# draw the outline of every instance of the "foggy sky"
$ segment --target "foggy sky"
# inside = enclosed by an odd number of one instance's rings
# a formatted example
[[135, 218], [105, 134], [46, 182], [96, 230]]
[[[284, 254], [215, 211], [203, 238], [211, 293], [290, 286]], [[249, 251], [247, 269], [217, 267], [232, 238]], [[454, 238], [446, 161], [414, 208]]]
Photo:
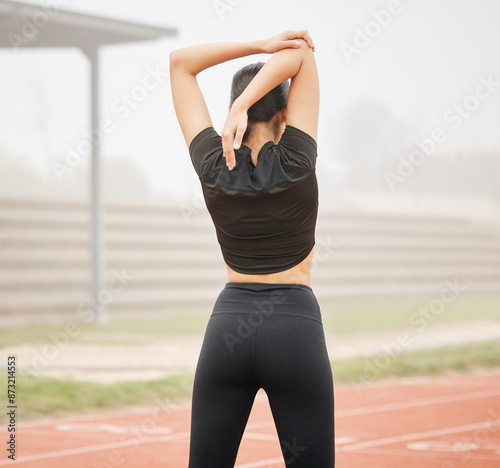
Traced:
[[[326, 185], [329, 179], [338, 180], [348, 171], [349, 155], [345, 140], [346, 116], [357, 106], [380, 110], [392, 130], [383, 145], [407, 145], [429, 137], [437, 127], [446, 131], [446, 140], [439, 145], [435, 155], [463, 152], [470, 153], [500, 149], [498, 126], [500, 113], [500, 35], [498, 31], [500, 4], [494, 0], [475, 2], [471, 0], [306, 1], [221, 0], [166, 1], [160, 0], [74, 0], [65, 2], [64, 8], [136, 21], [179, 28], [179, 37], [144, 43], [102, 47], [102, 86], [101, 115], [113, 119], [116, 128], [103, 140], [103, 158], [123, 158], [135, 162], [156, 191], [177, 198], [191, 198], [198, 185], [173, 109], [168, 78], [168, 56], [171, 49], [201, 42], [260, 39], [288, 29], [308, 28], [314, 39], [321, 86], [320, 130], [318, 137], [320, 183]], [[84, 138], [89, 124], [88, 63], [79, 50], [5, 50], [0, 50], [0, 126], [0, 149], [33, 164], [53, 184], [59, 183], [52, 165], [53, 161], [63, 161], [68, 151]], [[240, 66], [269, 57], [245, 57], [204, 72], [199, 77], [216, 130], [221, 130], [226, 115], [231, 76]], [[131, 102], [126, 96], [151, 72], [159, 84], [142, 102]], [[376, 123], [380, 116], [376, 115], [357, 116], [361, 127]]]

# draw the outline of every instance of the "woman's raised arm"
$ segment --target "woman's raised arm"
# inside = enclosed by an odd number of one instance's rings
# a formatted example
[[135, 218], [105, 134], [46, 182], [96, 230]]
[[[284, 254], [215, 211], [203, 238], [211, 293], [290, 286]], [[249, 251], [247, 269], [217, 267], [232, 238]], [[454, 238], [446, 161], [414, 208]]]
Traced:
[[[239, 149], [247, 126], [247, 112], [250, 107], [268, 92], [291, 77], [291, 82], [286, 110], [286, 124], [293, 126], [303, 131], [316, 140], [317, 134], [319, 107], [319, 82], [316, 64], [313, 53], [315, 47], [308, 47], [309, 41], [299, 39], [300, 47], [292, 49], [283, 49], [276, 53], [263, 67], [239, 97], [234, 102], [222, 132], [222, 139], [225, 159], [230, 170], [234, 167], [235, 163], [234, 149]], [[308, 33], [304, 30], [304, 36], [310, 38]]]
[[264, 53], [274, 53], [285, 48], [301, 48], [301, 41], [295, 39], [305, 39], [310, 47], [315, 47], [306, 31], [288, 31], [281, 34], [265, 40], [246, 42], [230, 42], [202, 44], [175, 50], [170, 53], [170, 76], [173, 101], [178, 120], [188, 147], [194, 137], [205, 128], [212, 126], [209, 112], [196, 78], [197, 74], [206, 69], [218, 64], [234, 59], [250, 55]]

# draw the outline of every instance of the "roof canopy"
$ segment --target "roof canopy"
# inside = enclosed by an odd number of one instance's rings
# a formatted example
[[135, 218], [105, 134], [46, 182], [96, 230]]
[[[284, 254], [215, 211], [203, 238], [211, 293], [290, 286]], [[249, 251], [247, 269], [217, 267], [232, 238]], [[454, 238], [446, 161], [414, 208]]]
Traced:
[[48, 0], [44, 6], [8, 0], [0, 0], [0, 47], [69, 47], [94, 48], [101, 45], [157, 39], [163, 36], [174, 36], [177, 32], [176, 28], [161, 27], [119, 20], [60, 9], [61, 0]]

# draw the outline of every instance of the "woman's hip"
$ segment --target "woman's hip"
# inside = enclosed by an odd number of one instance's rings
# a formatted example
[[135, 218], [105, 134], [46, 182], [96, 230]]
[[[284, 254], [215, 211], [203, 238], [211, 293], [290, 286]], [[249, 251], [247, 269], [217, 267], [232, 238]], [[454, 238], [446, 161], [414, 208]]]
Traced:
[[212, 315], [225, 314], [243, 315], [248, 317], [249, 321], [253, 323], [261, 321], [272, 316], [276, 317], [280, 316], [301, 317], [314, 320], [321, 323], [321, 313], [319, 304], [311, 287], [300, 284], [258, 283], [244, 283], [228, 282], [220, 293], [213, 307]]

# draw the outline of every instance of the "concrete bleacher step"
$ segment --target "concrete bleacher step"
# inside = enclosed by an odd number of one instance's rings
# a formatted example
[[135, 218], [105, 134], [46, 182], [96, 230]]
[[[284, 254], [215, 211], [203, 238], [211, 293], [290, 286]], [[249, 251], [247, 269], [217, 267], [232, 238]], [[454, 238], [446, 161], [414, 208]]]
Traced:
[[336, 218], [331, 214], [317, 223], [317, 232], [326, 233], [333, 235], [341, 234], [348, 235], [352, 233], [368, 233], [375, 236], [390, 234], [393, 236], [418, 236], [457, 237], [461, 238], [466, 237], [474, 237], [491, 236], [491, 227], [489, 229], [479, 225], [471, 225], [465, 222], [461, 225], [453, 224], [433, 224], [427, 223], [414, 225], [408, 222], [392, 220], [391, 222], [382, 223], [376, 222], [367, 223], [359, 222], [343, 223]]
[[[84, 270], [69, 269], [61, 270], [33, 269], [28, 271], [0, 272], [0, 291], [19, 289], [45, 288], [52, 289], [70, 287], [70, 285], [77, 285], [89, 283], [89, 273]], [[175, 269], [167, 268], [157, 269], [131, 268], [123, 267], [108, 272], [108, 281], [121, 277], [125, 278], [132, 288], [140, 287], [147, 288], [148, 284], [162, 284], [166, 287], [174, 282], [188, 282], [202, 278], [224, 277], [225, 271], [220, 267], [209, 266], [197, 269], [194, 277], [192, 268], [187, 267]]]
[[[362, 285], [354, 283], [348, 284], [344, 283], [340, 284], [324, 284], [320, 280], [312, 281], [312, 286], [319, 301], [324, 301], [333, 300], [344, 297], [357, 297], [384, 296], [389, 297], [409, 295], [425, 295], [434, 298], [440, 298], [440, 293], [443, 287], [443, 282], [436, 283], [432, 282], [408, 283], [395, 284], [389, 281], [387, 282], [364, 284]], [[490, 294], [493, 292], [498, 295], [499, 287], [498, 282], [487, 282], [483, 281], [471, 282], [469, 281], [463, 294]]]
[[[318, 229], [339, 229], [347, 231], [352, 230], [393, 230], [399, 232], [440, 232], [446, 234], [452, 234], [460, 231], [472, 233], [486, 228], [488, 231], [492, 226], [457, 218], [442, 218], [361, 214], [347, 215], [341, 212], [332, 212], [320, 211], [318, 215]], [[150, 227], [175, 226], [192, 228], [211, 226], [210, 216], [205, 208], [198, 210], [196, 215], [186, 216], [174, 208], [162, 207], [152, 211], [146, 205], [135, 211], [133, 205], [123, 205], [120, 210], [107, 204], [103, 213], [105, 223], [112, 228], [120, 228], [128, 226], [140, 229], [142, 225], [149, 229]], [[68, 225], [87, 224], [91, 221], [90, 205], [76, 205], [69, 203], [65, 209], [59, 202], [57, 210], [42, 206], [8, 207], [4, 206], [4, 200], [0, 200], [0, 220], [7, 225], [35, 223], [48, 227], [61, 223]]]
[[[500, 251], [500, 240], [493, 236], [473, 238], [443, 238], [428, 236], [412, 236], [396, 237], [387, 235], [378, 237], [364, 234], [353, 234], [349, 236], [337, 236], [331, 241], [334, 249], [398, 249], [417, 250], [422, 249], [442, 250], [461, 249], [481, 251]], [[174, 233], [170, 232], [141, 237], [135, 236], [131, 233], [123, 233], [107, 236], [104, 243], [108, 249], [113, 250], [140, 248], [145, 250], [152, 249], [207, 249], [217, 247], [217, 242], [214, 234], [209, 232], [199, 235], [191, 232], [181, 233]], [[47, 248], [57, 247], [58, 249], [73, 248], [88, 249], [90, 244], [88, 237], [80, 233], [70, 236], [56, 234], [52, 237], [41, 238], [36, 232], [28, 231], [10, 235], [3, 243], [5, 247], [24, 249]], [[321, 236], [317, 239], [321, 242]]]
[[[219, 293], [223, 287], [226, 281], [219, 281], [212, 284], [199, 284], [196, 288], [170, 289], [160, 288], [146, 291], [142, 290], [125, 290], [114, 295], [109, 302], [105, 300], [107, 307], [111, 313], [116, 312], [129, 311], [137, 314], [160, 311], [169, 312], [179, 310], [200, 309], [209, 311], [213, 305]], [[57, 313], [74, 318], [90, 313], [93, 301], [88, 291], [53, 294], [47, 291], [43, 291], [35, 297], [26, 297], [26, 295], [11, 295], [7, 297], [0, 293], [0, 314], [16, 313], [47, 314]], [[408, 283], [394, 283], [389, 281], [363, 284], [355, 283], [325, 283], [318, 281], [313, 281], [312, 286], [319, 301], [324, 304], [343, 297], [382, 296], [407, 295], [425, 295], [429, 297], [438, 297], [445, 283], [427, 281]], [[475, 281], [467, 282], [463, 294], [491, 293], [492, 289], [498, 286], [498, 282]]]
[[[386, 264], [414, 265], [425, 264], [451, 264], [455, 265], [496, 264], [500, 261], [500, 249], [481, 251], [458, 249], [437, 250], [377, 249], [328, 249], [317, 243], [315, 250], [315, 262], [331, 266], [339, 265]], [[175, 248], [160, 250], [141, 249], [138, 245], [134, 249], [108, 250], [105, 255], [109, 267], [117, 267], [127, 265], [159, 267], [160, 266], [178, 266], [185, 263], [216, 264], [222, 264], [222, 258], [218, 244], [216, 242], [210, 247], [186, 251]], [[57, 268], [74, 264], [79, 267], [90, 265], [89, 251], [85, 249], [61, 249], [44, 247], [35, 249], [14, 248], [10, 247], [1, 251], [0, 271], [6, 269], [26, 268], [28, 266], [38, 267]]]
[[[440, 290], [444, 281], [456, 278], [467, 286], [467, 292], [500, 292], [500, 234], [497, 227], [456, 218], [434, 218], [342, 213], [330, 213], [320, 210], [313, 267], [313, 286], [319, 298], [366, 295], [430, 294]], [[225, 267], [209, 216], [204, 207], [179, 204], [173, 206], [120, 204], [107, 204], [105, 211], [105, 227], [107, 278], [116, 270], [125, 269], [133, 278], [121, 292], [113, 297], [108, 309], [115, 311], [159, 311], [193, 305], [210, 306], [227, 279]], [[90, 212], [88, 203], [42, 200], [0, 200], [0, 314], [19, 313], [73, 313], [90, 299], [91, 270], [90, 241]]]
[[[152, 304], [156, 310], [163, 308], [167, 311], [174, 307], [181, 307], [196, 304], [213, 303], [226, 282], [220, 280], [210, 285], [199, 285], [195, 288], [162, 288], [146, 291], [142, 290], [132, 291], [125, 289], [112, 295], [103, 295], [104, 301], [109, 309], [117, 311], [134, 309], [139, 313], [147, 313]], [[0, 314], [17, 313], [50, 313], [57, 312], [76, 316], [79, 312], [83, 313], [92, 307], [93, 301], [89, 289], [85, 288], [80, 291], [71, 291], [67, 292], [61, 291], [55, 295], [53, 291], [41, 290], [37, 295], [27, 295], [23, 293], [11, 294], [0, 293]]]
[[[342, 212], [331, 212], [320, 209], [318, 220], [318, 228], [324, 227], [328, 229], [339, 228], [345, 230], [353, 229], [358, 230], [366, 229], [423, 232], [432, 231], [450, 234], [467, 226], [471, 232], [482, 227], [459, 218], [444, 218], [409, 216], [375, 215], [371, 214], [353, 214]], [[127, 224], [130, 228], [141, 229], [142, 225], [148, 229], [152, 227], [174, 226], [194, 228], [196, 226], [210, 226], [211, 222], [207, 210], [202, 205], [191, 206], [182, 203], [173, 206], [161, 205], [108, 204], [104, 208], [104, 220], [111, 226], [122, 228]], [[68, 225], [76, 222], [85, 223], [90, 223], [90, 204], [81, 202], [65, 202], [58, 200], [13, 200], [1, 199], [0, 204], [0, 219], [7, 223], [13, 223], [17, 220], [23, 223], [50, 221], [56, 223], [64, 223]]]
[[[320, 269], [319, 265], [314, 272], [323, 279], [334, 281], [351, 280], [360, 281], [364, 280], [369, 281], [387, 278], [397, 278], [397, 281], [412, 281], [418, 278], [448, 278], [459, 277], [480, 278], [500, 278], [500, 264], [487, 264], [483, 265], [473, 264], [468, 266], [436, 264], [432, 266], [426, 265], [384, 265], [376, 264], [355, 266], [343, 265], [335, 265]], [[174, 269], [164, 266], [159, 268], [137, 267], [127, 265], [108, 272], [108, 279], [122, 275], [130, 279], [130, 284], [133, 289], [139, 284], [141, 288], [148, 288], [148, 284], [154, 285], [163, 283], [166, 287], [174, 282], [183, 282], [188, 283], [216, 277], [225, 277], [225, 268], [221, 265], [217, 266], [212, 265], [197, 268], [194, 272], [191, 266], [187, 265], [180, 266]], [[29, 270], [5, 271], [0, 269], [0, 291], [5, 290], [38, 288], [62, 288], [66, 285], [87, 283], [89, 279], [89, 272], [82, 269], [73, 268], [62, 269], [33, 268]]]
[[[208, 310], [225, 284], [225, 281], [215, 281], [211, 284], [200, 283], [196, 287], [176, 288], [161, 288], [150, 290], [125, 290], [114, 295], [109, 303], [105, 301], [110, 311], [134, 311], [138, 313], [146, 313], [150, 311], [168, 311], [199, 306]], [[85, 311], [92, 307], [92, 300], [89, 290], [85, 289], [81, 291], [61, 292], [55, 294], [51, 291], [40, 291], [38, 295], [14, 294], [6, 295], [0, 292], [0, 314], [21, 313], [34, 313], [41, 314], [48, 313], [75, 314], [79, 311]], [[389, 296], [411, 294], [437, 296], [443, 287], [443, 281], [434, 282], [426, 281], [407, 283], [395, 283], [390, 281], [372, 282], [366, 284], [353, 282], [325, 283], [316, 279], [311, 283], [316, 295], [320, 301], [334, 300], [342, 297], [381, 296]], [[488, 293], [498, 290], [498, 282], [467, 281], [465, 294]]]

